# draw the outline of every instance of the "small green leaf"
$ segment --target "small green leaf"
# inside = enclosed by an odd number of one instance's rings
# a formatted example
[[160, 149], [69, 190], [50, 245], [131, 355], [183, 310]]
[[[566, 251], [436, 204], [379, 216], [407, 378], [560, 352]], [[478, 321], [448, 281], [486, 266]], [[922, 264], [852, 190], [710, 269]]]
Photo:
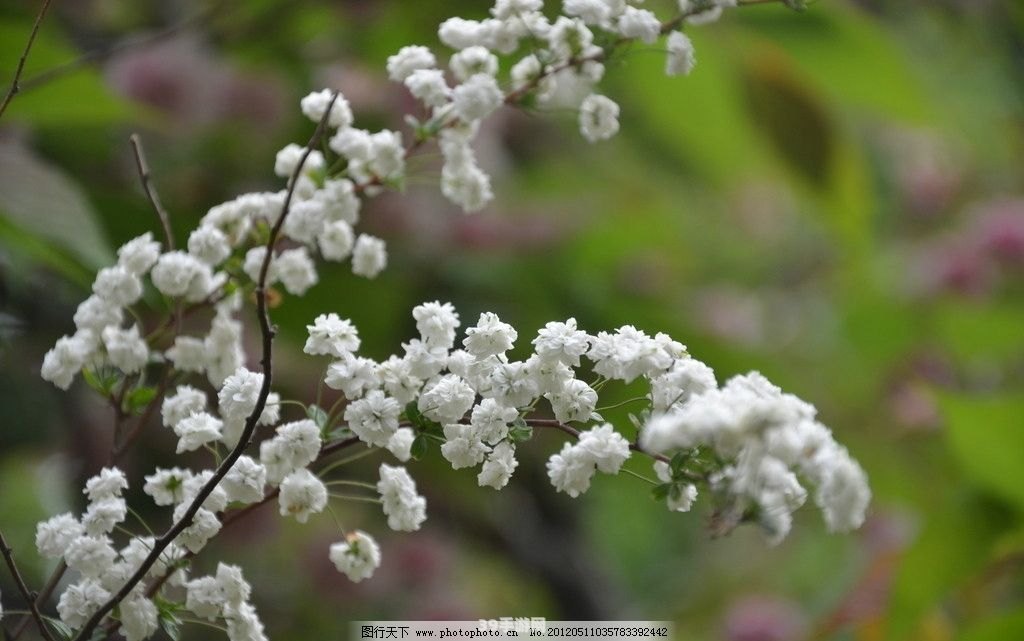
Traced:
[[98, 370], [86, 369], [82, 369], [83, 378], [88, 385], [103, 396], [108, 396], [112, 395], [114, 389], [121, 377], [113, 370], [106, 368], [102, 368]]
[[410, 449], [410, 455], [415, 460], [420, 460], [426, 453], [428, 449], [428, 439], [425, 435], [421, 434], [414, 439]]
[[659, 500], [663, 500], [668, 497], [673, 485], [672, 483], [663, 483], [652, 488], [651, 492], [654, 499]]
[[133, 389], [128, 395], [126, 402], [128, 411], [133, 414], [140, 414], [152, 401], [156, 395], [156, 388], [147, 386]]
[[511, 442], [518, 444], [529, 440], [533, 434], [533, 428], [524, 424], [522, 425], [514, 424], [510, 429], [508, 433], [508, 437]]
[[313, 420], [321, 431], [326, 429], [329, 416], [325, 410], [314, 404], [312, 404], [307, 407], [307, 417], [311, 420]]
[[63, 639], [72, 639], [74, 635], [74, 631], [61, 620], [49, 617], [44, 617], [45, 620], [56, 633], [60, 637]]
[[418, 408], [417, 401], [411, 401], [405, 406], [404, 413], [405, 418], [415, 426], [422, 427], [424, 419]]

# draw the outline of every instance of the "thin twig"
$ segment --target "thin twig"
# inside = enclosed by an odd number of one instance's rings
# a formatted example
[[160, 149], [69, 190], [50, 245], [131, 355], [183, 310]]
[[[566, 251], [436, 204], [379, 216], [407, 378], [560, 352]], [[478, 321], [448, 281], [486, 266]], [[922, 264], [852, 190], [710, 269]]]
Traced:
[[[36, 597], [33, 602], [34, 609], [37, 610], [43, 606], [55, 590], [67, 569], [66, 562], [62, 559]], [[27, 628], [31, 618], [25, 617], [15, 627], [10, 636], [10, 641], [16, 641]]]
[[94, 63], [100, 63], [125, 50], [146, 47], [173, 36], [196, 24], [200, 24], [213, 16], [220, 10], [224, 3], [217, 3], [162, 29], [142, 37], [126, 38], [105, 47], [87, 52], [78, 57], [24, 80], [21, 84], [20, 91], [27, 91], [42, 86]]
[[102, 619], [130, 594], [133, 589], [141, 582], [166, 548], [188, 527], [204, 502], [230, 470], [249, 444], [270, 393], [272, 375], [273, 341], [276, 332], [270, 322], [266, 292], [266, 282], [273, 250], [288, 213], [297, 183], [304, 165], [326, 129], [328, 118], [338, 97], [335, 92], [294, 171], [278, 218], [271, 230], [266, 245], [266, 252], [257, 281], [256, 294], [257, 313], [262, 339], [262, 354], [261, 363], [263, 380], [255, 406], [246, 421], [239, 441], [196, 495], [179, 520], [154, 542], [153, 548], [125, 584], [92, 615], [74, 638], [74, 641], [88, 640]]
[[137, 133], [133, 133], [129, 138], [133, 151], [139, 176], [144, 190], [159, 219], [165, 235], [168, 250], [173, 251], [175, 246], [169, 217], [160, 200], [158, 194], [152, 185], [150, 169], [142, 145], [141, 138]]
[[2, 533], [0, 531], [0, 551], [3, 555], [20, 592], [29, 606], [32, 617], [36, 622], [42, 636], [48, 641], [54, 641], [40, 613], [35, 601], [36, 595], [31, 592], [27, 586], [15, 562], [12, 551]]
[[21, 90], [20, 81], [28, 56], [33, 45], [42, 22], [50, 6], [52, 0], [44, 0], [43, 5], [35, 20], [27, 42], [20, 58], [11, 84], [0, 106], [0, 118], [9, 104], [17, 93]]

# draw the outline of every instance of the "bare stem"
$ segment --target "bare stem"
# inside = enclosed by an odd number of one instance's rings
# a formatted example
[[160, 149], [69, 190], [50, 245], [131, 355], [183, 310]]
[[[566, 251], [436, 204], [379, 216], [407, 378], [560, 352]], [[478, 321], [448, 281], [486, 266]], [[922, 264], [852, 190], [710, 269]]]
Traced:
[[0, 106], [0, 118], [9, 104], [17, 93], [21, 90], [20, 81], [27, 59], [35, 40], [42, 22], [49, 9], [52, 0], [44, 0], [42, 7], [37, 15], [25, 47], [20, 58], [11, 84]]
[[54, 641], [39, 611], [36, 601], [36, 595], [32, 593], [27, 586], [16, 564], [12, 551], [1, 531], [0, 534], [0, 549], [20, 592], [30, 608], [32, 618], [34, 619], [41, 634], [48, 641]]
[[140, 180], [144, 190], [159, 219], [164, 232], [168, 250], [173, 251], [175, 247], [169, 216], [162, 204], [158, 194], [152, 184], [151, 175], [140, 137], [137, 133], [133, 133], [129, 138], [133, 151]]

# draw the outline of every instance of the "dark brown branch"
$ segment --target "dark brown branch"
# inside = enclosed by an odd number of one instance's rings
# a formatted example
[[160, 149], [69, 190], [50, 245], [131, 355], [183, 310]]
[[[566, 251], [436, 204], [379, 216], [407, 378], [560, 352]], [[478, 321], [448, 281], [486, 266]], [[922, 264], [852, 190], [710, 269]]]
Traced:
[[[45, 604], [56, 588], [68, 568], [65, 562], [62, 559], [51, 575], [42, 589], [33, 601], [32, 608], [37, 610]], [[25, 616], [15, 627], [9, 638], [12, 641], [16, 641], [24, 632], [32, 618]]]
[[158, 195], [152, 184], [150, 171], [142, 145], [141, 139], [137, 133], [132, 133], [129, 139], [132, 146], [138, 172], [142, 186], [159, 219], [164, 232], [168, 250], [171, 251], [175, 249], [172, 231], [168, 214], [162, 205]]
[[0, 106], [0, 116], [1, 118], [7, 107], [14, 97], [22, 88], [20, 84], [20, 80], [29, 54], [35, 40], [41, 24], [50, 6], [52, 0], [44, 0], [43, 5], [35, 20], [26, 45], [18, 62], [12, 82]]
[[272, 349], [275, 332], [270, 322], [266, 293], [266, 283], [274, 248], [284, 222], [290, 210], [290, 205], [303, 167], [325, 131], [329, 115], [338, 96], [336, 91], [321, 120], [306, 146], [305, 151], [293, 173], [279, 217], [270, 232], [266, 245], [266, 252], [257, 281], [256, 294], [257, 313], [262, 339], [262, 354], [261, 363], [263, 380], [254, 409], [247, 419], [238, 443], [217, 468], [209, 480], [198, 492], [180, 519], [155, 541], [151, 550], [135, 572], [118, 591], [92, 615], [75, 637], [74, 641], [88, 640], [102, 619], [130, 594], [133, 589], [141, 582], [163, 552], [190, 524], [204, 502], [230, 470], [249, 444], [270, 393], [272, 374]]
[[0, 533], [0, 550], [21, 593], [31, 611], [31, 615], [38, 627], [42, 636], [48, 641], [54, 641], [41, 615], [38, 607], [36, 603], [36, 596], [27, 586], [20, 572], [14, 559], [12, 550], [1, 532]]

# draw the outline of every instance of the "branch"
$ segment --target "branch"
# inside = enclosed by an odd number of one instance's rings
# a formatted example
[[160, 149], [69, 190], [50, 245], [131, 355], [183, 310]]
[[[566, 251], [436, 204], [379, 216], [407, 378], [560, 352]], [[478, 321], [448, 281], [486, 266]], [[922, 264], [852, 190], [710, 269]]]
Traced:
[[142, 145], [141, 139], [137, 133], [133, 133], [129, 138], [133, 151], [140, 180], [143, 188], [159, 219], [165, 235], [168, 251], [173, 251], [175, 247], [169, 217], [161, 202], [157, 193], [151, 182], [151, 175]]
[[1, 117], [14, 96], [21, 90], [19, 83], [27, 59], [35, 40], [41, 24], [48, 10], [52, 0], [44, 0], [43, 5], [35, 20], [28, 40], [16, 68], [15, 74], [9, 89], [3, 100], [0, 104], [0, 117]]
[[284, 222], [289, 212], [293, 195], [304, 165], [326, 129], [329, 116], [338, 97], [336, 91], [292, 175], [285, 200], [278, 218], [271, 230], [266, 245], [266, 254], [262, 263], [255, 293], [258, 317], [262, 339], [262, 353], [261, 364], [264, 377], [254, 409], [247, 419], [242, 433], [237, 444], [218, 467], [210, 479], [199, 491], [181, 518], [165, 533], [155, 540], [153, 547], [135, 572], [118, 591], [92, 615], [75, 637], [73, 641], [83, 641], [90, 638], [93, 631], [106, 615], [130, 594], [133, 589], [141, 582], [166, 548], [191, 524], [192, 520], [204, 502], [230, 470], [249, 444], [270, 393], [272, 374], [272, 345], [275, 332], [270, 323], [266, 293], [266, 283], [273, 251]]
[[0, 551], [3, 555], [20, 592], [27, 603], [30, 609], [32, 617], [36, 622], [42, 636], [48, 641], [54, 641], [40, 613], [36, 603], [35, 596], [28, 588], [15, 562], [12, 551], [2, 533], [0, 531]]

